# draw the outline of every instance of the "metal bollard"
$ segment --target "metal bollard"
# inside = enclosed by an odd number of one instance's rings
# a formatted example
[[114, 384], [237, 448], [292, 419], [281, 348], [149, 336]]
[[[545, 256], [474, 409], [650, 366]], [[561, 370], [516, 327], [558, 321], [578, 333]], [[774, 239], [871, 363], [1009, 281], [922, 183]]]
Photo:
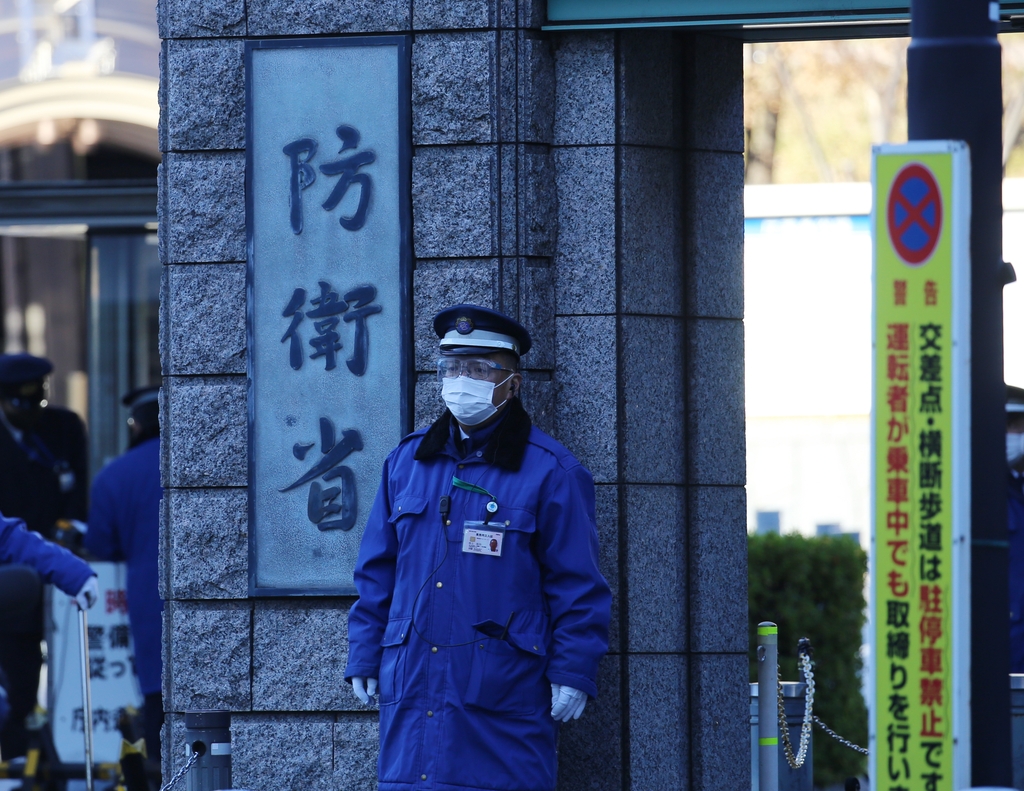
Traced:
[[187, 791], [214, 791], [231, 788], [231, 768], [230, 713], [226, 711], [193, 711], [185, 713], [185, 759], [189, 759], [194, 751], [198, 756], [198, 760], [186, 776]]
[[[763, 697], [766, 710], [775, 710], [777, 704], [778, 656], [778, 628], [774, 622], [761, 622], [757, 629], [758, 689], [767, 693]], [[778, 791], [779, 776], [778, 765], [779, 724], [777, 716], [758, 718], [758, 763], [759, 791]]]
[[[778, 791], [813, 791], [813, 738], [803, 765], [800, 769], [792, 769], [784, 757], [783, 746], [779, 744], [777, 753], [778, 771]], [[802, 682], [784, 681], [782, 685], [782, 695], [790, 738], [795, 750], [799, 742], [805, 709], [806, 684]], [[752, 791], [759, 791], [758, 748], [759, 704], [757, 683], [750, 683], [751, 769]], [[778, 720], [776, 703], [766, 715]]]
[[91, 674], [91, 664], [89, 658], [88, 623], [86, 610], [79, 607], [80, 640], [81, 660], [82, 664], [81, 669], [83, 704], [84, 761], [85, 775], [85, 785], [86, 791], [93, 791], [94, 787], [93, 778], [93, 734], [91, 686], [90, 682]]

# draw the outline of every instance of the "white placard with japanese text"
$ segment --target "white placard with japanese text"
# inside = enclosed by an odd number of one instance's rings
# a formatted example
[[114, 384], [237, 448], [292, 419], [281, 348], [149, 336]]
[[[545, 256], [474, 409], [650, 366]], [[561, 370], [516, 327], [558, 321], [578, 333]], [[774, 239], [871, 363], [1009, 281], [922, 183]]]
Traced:
[[[122, 710], [128, 707], [141, 708], [143, 701], [134, 667], [134, 651], [130, 633], [125, 585], [126, 567], [123, 563], [90, 562], [98, 578], [99, 600], [87, 612], [93, 733], [93, 755], [96, 763], [117, 762], [120, 756], [121, 734], [117, 727]], [[60, 759], [67, 763], [84, 763], [84, 729], [79, 610], [68, 596], [52, 588], [49, 595], [47, 640], [48, 658], [47, 670], [48, 706], [54, 741]]]

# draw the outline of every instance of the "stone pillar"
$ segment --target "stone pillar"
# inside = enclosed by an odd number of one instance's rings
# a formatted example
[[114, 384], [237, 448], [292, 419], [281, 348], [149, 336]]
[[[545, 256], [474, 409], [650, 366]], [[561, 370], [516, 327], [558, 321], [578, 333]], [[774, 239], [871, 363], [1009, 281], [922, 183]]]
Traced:
[[453, 4], [444, 0], [417, 1], [414, 5], [415, 36], [413, 47], [413, 158], [414, 296], [416, 363], [423, 386], [418, 388], [417, 426], [433, 421], [441, 409], [432, 374], [436, 360], [436, 339], [431, 329], [431, 317], [441, 308], [463, 300], [495, 308], [523, 321], [530, 328], [535, 347], [525, 359], [524, 403], [538, 425], [550, 431], [553, 426], [554, 313], [552, 263], [556, 218], [551, 144], [553, 111], [553, 60], [549, 42], [537, 33], [543, 17], [542, 3], [525, 0]]
[[687, 38], [683, 58], [684, 90], [684, 306], [686, 321], [686, 381], [687, 569], [690, 739], [689, 768], [692, 791], [726, 788], [744, 791], [749, 787], [749, 703], [746, 500], [743, 317], [743, 124], [741, 43], [732, 39], [694, 36]]
[[526, 360], [524, 400], [534, 419], [580, 457], [597, 479], [603, 569], [616, 594], [611, 653], [602, 667], [601, 697], [561, 733], [561, 789], [744, 789], [748, 783], [742, 311], [742, 66], [738, 41], [663, 33], [543, 34], [543, 0], [160, 0], [161, 90], [160, 254], [165, 267], [161, 318], [163, 481], [161, 592], [165, 600], [165, 774], [182, 765], [181, 711], [219, 707], [232, 711], [234, 786], [260, 789], [375, 789], [376, 713], [359, 706], [345, 682], [347, 599], [336, 598], [248, 599], [247, 510], [243, 40], [248, 37], [412, 33], [414, 313], [418, 380], [416, 423], [422, 426], [438, 414], [429, 319], [443, 305], [466, 300], [500, 309], [528, 324], [536, 342]]
[[556, 434], [592, 471], [597, 481], [604, 570], [616, 594], [611, 650], [603, 666], [602, 695], [577, 727], [562, 731], [560, 789], [749, 789], [745, 493], [742, 295], [743, 182], [742, 67], [739, 41], [656, 31], [564, 34], [556, 40], [555, 163], [559, 214], [556, 256]]

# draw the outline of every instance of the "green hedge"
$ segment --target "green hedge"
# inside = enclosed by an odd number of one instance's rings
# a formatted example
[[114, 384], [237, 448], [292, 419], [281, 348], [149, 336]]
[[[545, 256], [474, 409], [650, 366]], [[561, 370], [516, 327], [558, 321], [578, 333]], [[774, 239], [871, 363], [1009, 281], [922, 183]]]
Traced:
[[[780, 664], [783, 680], [797, 680], [796, 646], [800, 637], [808, 637], [812, 642], [816, 688], [814, 711], [826, 724], [858, 745], [867, 746], [867, 712], [861, 692], [860, 674], [862, 669], [860, 651], [866, 608], [864, 596], [867, 555], [855, 541], [841, 536], [809, 538], [798, 535], [750, 535], [749, 540], [749, 613], [750, 681], [757, 682], [756, 627], [761, 620], [778, 623]], [[820, 728], [814, 728], [814, 783], [821, 788], [865, 772], [865, 759], [827, 736]]]

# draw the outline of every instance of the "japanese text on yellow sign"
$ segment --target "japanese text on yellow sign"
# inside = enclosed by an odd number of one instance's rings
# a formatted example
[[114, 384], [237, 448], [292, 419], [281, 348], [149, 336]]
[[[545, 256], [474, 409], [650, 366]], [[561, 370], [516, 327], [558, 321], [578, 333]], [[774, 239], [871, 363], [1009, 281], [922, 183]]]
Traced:
[[875, 785], [882, 791], [953, 791], [953, 768], [952, 535], [953, 475], [953, 246], [951, 242], [953, 155], [948, 153], [918, 154], [905, 152], [875, 155], [875, 212], [874, 489], [873, 606]]

